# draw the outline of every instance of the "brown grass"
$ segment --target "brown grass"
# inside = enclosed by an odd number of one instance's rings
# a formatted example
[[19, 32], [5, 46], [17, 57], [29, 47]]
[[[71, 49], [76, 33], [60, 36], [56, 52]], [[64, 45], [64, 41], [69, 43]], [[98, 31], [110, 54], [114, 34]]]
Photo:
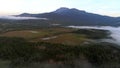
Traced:
[[[43, 42], [58, 43], [66, 44], [75, 45], [80, 44], [86, 41], [86, 37], [83, 35], [82, 35], [71, 33], [70, 32], [75, 30], [76, 29], [64, 28], [50, 28], [48, 29], [44, 29], [30, 30], [26, 30], [16, 31], [12, 31], [1, 34], [0, 35], [0, 36], [11, 37], [21, 37], [27, 39], [29, 41], [36, 42], [43, 41]], [[48, 37], [52, 37], [53, 36], [57, 36], [57, 38], [55, 38], [47, 40], [42, 40], [42, 38]], [[35, 31], [38, 33], [33, 33], [30, 31]]]

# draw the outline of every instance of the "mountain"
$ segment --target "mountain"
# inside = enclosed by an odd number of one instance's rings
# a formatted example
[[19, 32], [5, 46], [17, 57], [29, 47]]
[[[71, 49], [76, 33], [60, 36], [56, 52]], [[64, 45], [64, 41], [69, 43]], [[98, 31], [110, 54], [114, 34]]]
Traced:
[[79, 10], [75, 8], [70, 9], [65, 7], [61, 7], [63, 8], [60, 8], [52, 12], [39, 14], [32, 14], [24, 13], [17, 16], [23, 16], [28, 17], [26, 16], [30, 17], [28, 16], [34, 17], [47, 18], [50, 20], [48, 21], [54, 24], [69, 25], [73, 25], [82, 26], [80, 25], [89, 26], [96, 26], [94, 25], [101, 26], [118, 26], [118, 24], [120, 20], [120, 17], [119, 19], [114, 17], [99, 15], [100, 14], [89, 13], [85, 11], [81, 10]]

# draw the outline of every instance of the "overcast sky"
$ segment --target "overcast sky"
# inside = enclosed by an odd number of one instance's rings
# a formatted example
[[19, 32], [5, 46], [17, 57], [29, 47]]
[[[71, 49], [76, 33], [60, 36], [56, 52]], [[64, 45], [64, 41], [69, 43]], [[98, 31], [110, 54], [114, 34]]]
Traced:
[[84, 10], [88, 12], [100, 14], [105, 15], [113, 16], [117, 17], [115, 16], [120, 16], [120, 0], [0, 0], [0, 15], [10, 15], [15, 14], [26, 13], [24, 12], [29, 13], [40, 13], [49, 12], [57, 9], [61, 7], [76, 8], [80, 10]]

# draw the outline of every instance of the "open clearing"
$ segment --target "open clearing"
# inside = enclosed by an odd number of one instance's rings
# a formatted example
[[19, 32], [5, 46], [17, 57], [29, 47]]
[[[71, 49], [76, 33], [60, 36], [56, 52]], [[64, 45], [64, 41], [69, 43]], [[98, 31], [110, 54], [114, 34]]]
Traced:
[[[22, 30], [16, 31], [18, 30], [14, 31], [10, 31], [5, 33], [1, 33], [0, 36], [3, 37], [20, 37], [25, 39], [31, 42], [42, 42], [57, 43], [68, 44], [68, 45], [72, 44], [70, 45], [78, 45], [78, 44], [90, 42], [90, 40], [94, 39], [95, 38], [99, 38], [104, 37], [104, 34], [106, 37], [105, 32], [106, 31], [96, 30], [90, 30], [92, 29], [86, 30], [81, 30], [69, 28], [62, 28], [58, 27], [60, 28], [48, 28], [44, 29], [28, 30]], [[96, 34], [96, 36], [93, 35]], [[89, 36], [88, 34], [89, 32]], [[89, 37], [90, 35], [90, 39]]]
[[82, 34], [72, 33], [78, 29], [66, 28], [45, 28], [47, 29], [43, 29], [29, 30], [22, 30], [16, 31], [18, 30], [14, 31], [10, 31], [5, 33], [0, 34], [1, 37], [20, 37], [25, 39], [31, 42], [43, 42], [58, 43], [63, 44], [76, 45], [86, 42], [88, 42], [90, 39], [87, 38], [86, 35]]

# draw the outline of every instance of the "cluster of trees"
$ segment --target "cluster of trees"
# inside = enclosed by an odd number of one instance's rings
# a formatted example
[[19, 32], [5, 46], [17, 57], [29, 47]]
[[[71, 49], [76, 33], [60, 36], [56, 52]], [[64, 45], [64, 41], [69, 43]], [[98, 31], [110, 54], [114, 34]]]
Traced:
[[55, 44], [40, 42], [35, 43], [33, 42], [28, 42], [25, 40], [21, 38], [13, 38], [1, 37], [0, 40], [0, 59], [6, 60], [10, 60], [12, 63], [13, 64], [22, 64], [34, 62], [49, 62], [51, 60], [55, 62], [56, 63], [60, 61], [60, 62], [64, 63], [68, 62], [72, 62], [76, 59], [82, 59], [80, 58], [81, 56], [87, 59], [90, 63], [95, 64], [112, 63], [120, 63], [120, 50], [115, 48], [113, 48], [112, 44], [101, 43], [99, 44], [80, 45], [72, 46], [69, 45]]
[[97, 39], [110, 38], [110, 36], [109, 38], [110, 32], [107, 30], [94, 29], [80, 29], [76, 31], [73, 31], [73, 33], [79, 34], [83, 34], [84, 35], [88, 38], [93, 39]]

